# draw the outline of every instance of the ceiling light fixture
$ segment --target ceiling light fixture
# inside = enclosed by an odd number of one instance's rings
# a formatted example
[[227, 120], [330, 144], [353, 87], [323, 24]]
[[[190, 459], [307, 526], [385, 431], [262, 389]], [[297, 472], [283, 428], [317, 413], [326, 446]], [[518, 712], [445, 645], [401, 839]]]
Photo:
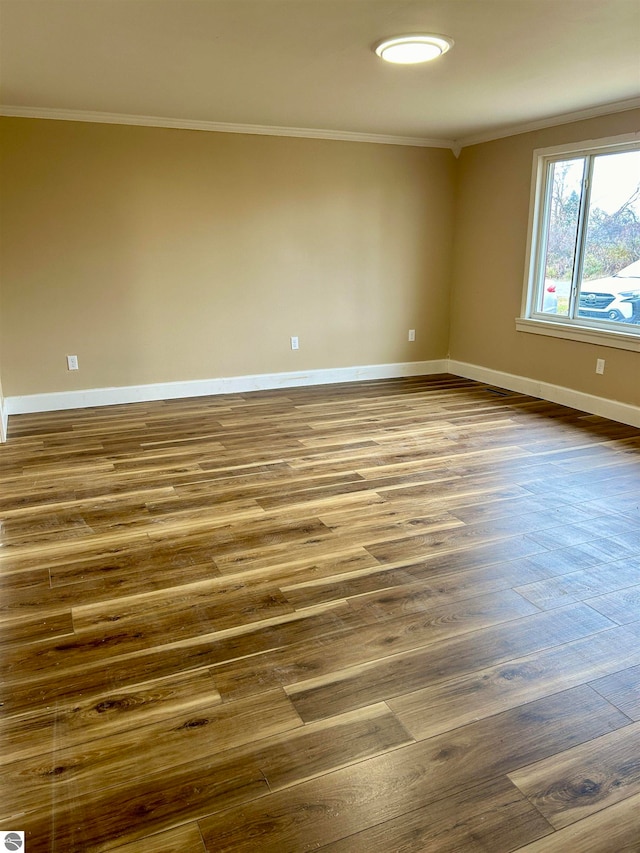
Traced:
[[435, 59], [448, 51], [454, 44], [453, 40], [447, 37], [437, 35], [425, 34], [423, 35], [406, 35], [385, 39], [375, 46], [375, 53], [385, 61], [398, 64], [414, 64], [426, 62]]

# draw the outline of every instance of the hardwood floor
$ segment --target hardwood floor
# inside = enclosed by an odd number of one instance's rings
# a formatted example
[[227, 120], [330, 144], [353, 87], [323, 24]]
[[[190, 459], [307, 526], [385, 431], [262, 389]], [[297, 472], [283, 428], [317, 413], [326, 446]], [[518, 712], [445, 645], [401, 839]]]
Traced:
[[0, 448], [0, 638], [2, 681], [0, 714], [1, 792], [0, 830], [25, 830], [27, 851], [151, 853], [291, 853], [319, 849], [328, 853], [638, 853], [640, 849], [640, 430], [517, 394], [444, 375], [17, 416], [10, 418], [8, 443]]

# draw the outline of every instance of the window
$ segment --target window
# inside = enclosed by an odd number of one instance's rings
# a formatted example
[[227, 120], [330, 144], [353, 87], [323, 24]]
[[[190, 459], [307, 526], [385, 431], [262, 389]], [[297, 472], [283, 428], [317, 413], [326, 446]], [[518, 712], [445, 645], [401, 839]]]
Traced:
[[632, 139], [602, 140], [580, 148], [550, 149], [534, 152], [534, 193], [530, 223], [530, 241], [522, 318], [517, 323], [518, 329], [584, 340], [600, 341], [608, 345], [640, 350], [640, 142], [636, 134]]

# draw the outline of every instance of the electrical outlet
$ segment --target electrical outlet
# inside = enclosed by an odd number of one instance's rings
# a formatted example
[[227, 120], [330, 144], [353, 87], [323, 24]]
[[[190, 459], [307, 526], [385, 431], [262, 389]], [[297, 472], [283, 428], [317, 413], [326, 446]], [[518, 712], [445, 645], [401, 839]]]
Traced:
[[294, 350], [298, 350], [299, 348], [299, 340], [298, 336], [291, 336], [291, 349]]
[[415, 341], [415, 329], [410, 329], [408, 333], [408, 341], [413, 342]]
[[77, 355], [67, 355], [67, 362], [68, 370], [78, 370], [79, 368]]
[[597, 359], [596, 364], [596, 373], [601, 375], [604, 374], [605, 366], [605, 359]]

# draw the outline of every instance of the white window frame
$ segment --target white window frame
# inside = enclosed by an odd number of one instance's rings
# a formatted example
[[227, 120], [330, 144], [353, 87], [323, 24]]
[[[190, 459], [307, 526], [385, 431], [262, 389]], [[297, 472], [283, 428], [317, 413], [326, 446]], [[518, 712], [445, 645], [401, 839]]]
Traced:
[[547, 206], [549, 166], [553, 162], [581, 156], [629, 150], [638, 150], [640, 146], [640, 132], [535, 150], [533, 156], [530, 206], [527, 239], [525, 273], [521, 314], [516, 320], [516, 327], [518, 331], [544, 335], [640, 352], [640, 327], [632, 330], [618, 323], [582, 317], [571, 318], [541, 313], [535, 310], [540, 289], [543, 285], [544, 277], [539, 271], [546, 252], [545, 211]]

